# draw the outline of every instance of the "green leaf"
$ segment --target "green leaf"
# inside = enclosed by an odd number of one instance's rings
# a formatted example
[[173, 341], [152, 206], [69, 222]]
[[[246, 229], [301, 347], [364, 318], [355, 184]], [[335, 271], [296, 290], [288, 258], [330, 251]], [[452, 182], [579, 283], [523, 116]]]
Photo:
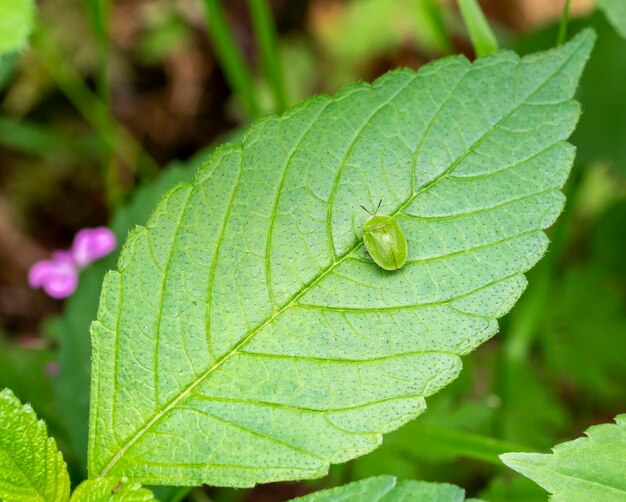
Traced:
[[604, 11], [605, 15], [622, 37], [626, 38], [626, 2], [623, 0], [597, 0], [597, 7]]
[[70, 502], [133, 502], [154, 501], [155, 499], [151, 491], [141, 487], [139, 483], [130, 482], [125, 478], [120, 479], [116, 478], [101, 478], [96, 480], [88, 480], [80, 484], [73, 493]]
[[[127, 239], [117, 267], [105, 277], [97, 321], [92, 326], [93, 353], [89, 456], [90, 476], [126, 476], [151, 484], [250, 486], [258, 482], [323, 477], [331, 463], [341, 463], [375, 449], [383, 435], [424, 412], [426, 398], [455, 378], [461, 368], [460, 358], [497, 332], [497, 318], [509, 310], [526, 285], [523, 275], [543, 254], [548, 242], [542, 230], [552, 223], [563, 206], [561, 188], [573, 159], [573, 148], [565, 142], [579, 117], [579, 107], [571, 98], [595, 37], [589, 30], [559, 49], [522, 59], [507, 51], [471, 64], [463, 57], [447, 58], [422, 68], [418, 74], [406, 69], [389, 73], [371, 85], [354, 85], [334, 97], [318, 96], [282, 116], [260, 120], [239, 144], [222, 147], [200, 168], [192, 184], [178, 184], [165, 195], [145, 227], [137, 227]], [[359, 205], [374, 206], [382, 198], [384, 211], [397, 217], [409, 242], [409, 261], [398, 273], [381, 271], [365, 254], [357, 231], [368, 216]]]
[[0, 0], [0, 55], [7, 54], [21, 50], [25, 47], [29, 36], [33, 27], [34, 17], [34, 4], [33, 0]]
[[587, 430], [585, 437], [561, 444], [555, 447], [552, 454], [522, 453], [508, 453], [501, 456], [502, 461], [508, 466], [534, 481], [552, 494], [552, 501], [585, 502], [592, 500], [600, 500], [607, 502], [626, 500], [626, 479], [624, 472], [626, 453], [626, 414], [615, 417], [616, 424], [605, 424], [592, 427]]
[[69, 478], [64, 460], [57, 448], [54, 439], [48, 437], [45, 423], [37, 418], [30, 405], [23, 405], [10, 390], [5, 389], [0, 392], [0, 500], [15, 502], [56, 501], [63, 502], [69, 499]]
[[465, 501], [464, 490], [456, 486], [444, 483], [435, 483], [419, 481], [402, 481], [398, 483], [393, 476], [378, 476], [350, 483], [340, 487], [324, 490], [293, 499], [293, 502], [358, 502], [366, 500], [373, 502], [461, 502]]

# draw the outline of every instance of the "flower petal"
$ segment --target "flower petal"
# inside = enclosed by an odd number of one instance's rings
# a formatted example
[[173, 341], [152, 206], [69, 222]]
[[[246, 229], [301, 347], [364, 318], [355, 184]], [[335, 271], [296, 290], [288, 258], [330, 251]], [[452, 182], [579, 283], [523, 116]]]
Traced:
[[117, 243], [116, 238], [112, 231], [106, 227], [99, 227], [95, 228], [86, 228], [79, 231], [75, 236], [71, 251], [72, 257], [75, 263], [82, 268], [112, 252], [115, 248]]
[[75, 291], [78, 281], [78, 272], [74, 265], [69, 262], [61, 260], [54, 259], [52, 260], [46, 260], [35, 263], [29, 272], [28, 283], [33, 288], [37, 288], [42, 287], [47, 294], [53, 298], [58, 299], [64, 298], [69, 296]]

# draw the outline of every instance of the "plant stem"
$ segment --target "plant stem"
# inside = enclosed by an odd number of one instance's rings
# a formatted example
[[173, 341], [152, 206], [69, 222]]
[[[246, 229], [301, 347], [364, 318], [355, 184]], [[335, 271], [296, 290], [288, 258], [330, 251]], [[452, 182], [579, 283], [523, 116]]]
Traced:
[[196, 488], [190, 493], [189, 498], [190, 498], [192, 502], [212, 502], [212, 499], [204, 492], [202, 488]]
[[[110, 0], [86, 0], [87, 8], [96, 44], [97, 66], [97, 93], [103, 105], [99, 110], [103, 116], [99, 119], [104, 123], [110, 122], [110, 93], [108, 73], [109, 50], [108, 25], [110, 6]], [[123, 190], [115, 160], [115, 152], [103, 138], [103, 151], [108, 150], [108, 155], [103, 155], [103, 172], [106, 173], [105, 178], [109, 202], [113, 204], [120, 200]]]
[[565, 0], [565, 2], [561, 18], [560, 26], [557, 41], [557, 46], [563, 45], [565, 42], [567, 37], [567, 33], [569, 18], [570, 0]]
[[110, 0], [86, 0], [88, 13], [94, 34], [96, 45], [98, 63], [97, 84], [97, 88], [98, 94], [103, 103], [109, 105], [109, 83], [108, 74], [109, 48], [108, 25], [110, 6]]
[[503, 453], [512, 452], [533, 451], [525, 446], [496, 439], [482, 435], [459, 430], [448, 427], [423, 422], [412, 429], [412, 441], [419, 445], [422, 450], [442, 452], [485, 462], [496, 465], [502, 465], [499, 455]]
[[131, 171], [136, 172], [142, 178], [149, 178], [158, 172], [159, 167], [143, 150], [130, 133], [113, 118], [105, 104], [87, 87], [82, 78], [60, 53], [55, 44], [43, 25], [39, 23], [32, 37], [32, 45], [39, 61], [56, 83], [59, 88], [98, 134], [102, 140], [126, 165]]
[[276, 112], [280, 113], [285, 110], [288, 105], [288, 101], [284, 81], [284, 74], [282, 71], [278, 49], [277, 34], [270, 10], [265, 0], [248, 0], [254, 30], [259, 46], [264, 73], [270, 84], [274, 98]]
[[483, 12], [476, 0], [458, 0], [459, 8], [470, 37], [476, 56], [480, 58], [486, 56], [499, 50], [497, 39], [493, 33]]
[[453, 46], [447, 31], [443, 17], [441, 7], [437, 0], [418, 0], [416, 7], [418, 26], [422, 31], [420, 39], [424, 45], [430, 45], [433, 50], [445, 55], [453, 53]]
[[72, 135], [60, 133], [49, 127], [44, 127], [37, 123], [0, 116], [0, 144], [17, 151], [31, 155], [58, 155], [83, 157], [97, 155], [99, 150], [98, 139], [91, 131], [84, 135]]
[[242, 102], [250, 118], [258, 117], [260, 109], [255, 95], [252, 76], [248, 70], [241, 52], [236, 43], [219, 0], [203, 0], [204, 4], [209, 37], [214, 45], [217, 57], [231, 86]]

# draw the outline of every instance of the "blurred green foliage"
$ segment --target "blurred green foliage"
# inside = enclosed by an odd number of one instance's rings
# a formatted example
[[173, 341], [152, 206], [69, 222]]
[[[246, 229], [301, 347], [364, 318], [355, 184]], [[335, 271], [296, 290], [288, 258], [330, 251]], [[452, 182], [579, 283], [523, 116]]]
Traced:
[[604, 11], [608, 19], [614, 26], [617, 31], [626, 39], [626, 3], [621, 0], [597, 0], [598, 7]]
[[0, 56], [6, 54], [20, 51], [26, 47], [27, 41], [33, 27], [34, 11], [34, 4], [33, 0], [0, 0]]

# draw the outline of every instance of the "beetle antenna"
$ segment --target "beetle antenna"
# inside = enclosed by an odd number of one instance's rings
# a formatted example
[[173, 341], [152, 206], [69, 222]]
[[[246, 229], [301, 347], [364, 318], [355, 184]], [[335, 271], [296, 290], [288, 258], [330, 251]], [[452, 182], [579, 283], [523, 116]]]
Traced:
[[378, 209], [379, 210], [382, 203], [382, 198], [379, 202], [377, 207], [375, 213], [378, 213]]
[[372, 215], [372, 213], [364, 207], [365, 206], [360, 205], [361, 208], [369, 214]]

